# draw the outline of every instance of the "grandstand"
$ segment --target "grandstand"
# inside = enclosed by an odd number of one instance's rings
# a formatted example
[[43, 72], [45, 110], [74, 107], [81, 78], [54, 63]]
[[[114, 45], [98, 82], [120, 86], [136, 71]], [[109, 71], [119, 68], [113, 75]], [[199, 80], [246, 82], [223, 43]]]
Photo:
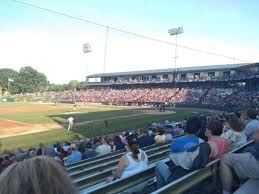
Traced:
[[132, 85], [136, 84], [141, 86], [147, 84], [159, 85], [162, 83], [167, 86], [170, 86], [170, 83], [176, 81], [179, 87], [188, 86], [197, 86], [197, 82], [201, 85], [203, 82], [203, 86], [207, 86], [212, 82], [220, 82], [220, 87], [227, 87], [231, 84], [242, 84], [244, 81], [249, 88], [251, 83], [247, 82], [252, 80], [252, 86], [258, 77], [259, 71], [259, 63], [242, 63], [240, 64], [233, 64], [219, 65], [192, 67], [185, 67], [173, 69], [163, 69], [142, 71], [122, 72], [114, 73], [96, 74], [90, 75], [86, 77], [86, 81], [89, 86], [102, 86], [121, 85], [125, 84], [128, 85]]

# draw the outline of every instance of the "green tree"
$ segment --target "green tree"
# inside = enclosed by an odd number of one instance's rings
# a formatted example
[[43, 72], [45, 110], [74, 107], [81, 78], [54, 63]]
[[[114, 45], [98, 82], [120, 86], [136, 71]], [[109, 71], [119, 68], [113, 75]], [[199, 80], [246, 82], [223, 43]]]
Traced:
[[42, 92], [47, 90], [47, 85], [48, 87], [49, 83], [46, 76], [42, 73], [41, 73], [29, 66], [25, 66], [27, 67], [22, 67], [19, 72], [19, 83], [20, 87], [22, 90], [22, 92]]
[[8, 68], [2, 68], [4, 69], [0, 69], [0, 88], [4, 91], [8, 90], [8, 79], [12, 79], [13, 81], [14, 82], [9, 82], [9, 92], [13, 94], [18, 93], [19, 91], [19, 73], [16, 71], [12, 69]]

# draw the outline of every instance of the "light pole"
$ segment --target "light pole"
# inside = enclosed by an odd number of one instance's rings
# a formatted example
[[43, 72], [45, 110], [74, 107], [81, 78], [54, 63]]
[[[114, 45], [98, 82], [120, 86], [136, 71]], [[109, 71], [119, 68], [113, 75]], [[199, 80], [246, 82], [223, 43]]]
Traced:
[[[92, 49], [89, 43], [85, 43], [83, 44], [83, 48], [82, 48], [84, 53], [86, 54], [92, 52]], [[87, 77], [88, 69], [86, 64], [86, 82], [88, 82], [88, 79], [87, 81], [88, 78]]]
[[175, 42], [175, 58], [174, 56], [175, 60], [174, 75], [174, 80], [175, 86], [176, 88], [176, 75], [177, 59], [177, 35], [182, 34], [183, 32], [183, 27], [179, 27], [177, 28], [173, 28], [168, 30], [168, 34], [169, 32], [170, 36], [174, 36], [176, 37]]

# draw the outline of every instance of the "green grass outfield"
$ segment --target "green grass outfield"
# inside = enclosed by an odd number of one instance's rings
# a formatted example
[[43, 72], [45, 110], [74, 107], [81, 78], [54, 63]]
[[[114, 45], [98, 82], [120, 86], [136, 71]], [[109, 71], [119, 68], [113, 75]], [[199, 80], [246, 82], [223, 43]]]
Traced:
[[[148, 115], [146, 114], [140, 115], [142, 110], [129, 107], [107, 106], [88, 105], [86, 106], [78, 106], [76, 111], [81, 113], [79, 114], [72, 114], [68, 113], [72, 110], [72, 105], [58, 104], [57, 107], [61, 109], [51, 110], [10, 113], [0, 113], [0, 118], [12, 120], [30, 124], [53, 124], [57, 123], [66, 126], [66, 119], [72, 115], [75, 119], [75, 123], [89, 121], [98, 120], [91, 123], [81, 125], [74, 128], [72, 132], [69, 132], [63, 128], [30, 134], [14, 136], [0, 139], [1, 145], [0, 152], [13, 150], [19, 147], [26, 148], [36, 146], [40, 143], [48, 144], [52, 144], [58, 141], [60, 142], [68, 140], [75, 140], [84, 137], [90, 137], [108, 134], [121, 131], [144, 127], [153, 122], [169, 120], [172, 121], [181, 121], [185, 116], [189, 116], [195, 114], [193, 110], [189, 109], [175, 109], [176, 114], [162, 115]], [[50, 106], [45, 104], [12, 103], [0, 103], [0, 109], [9, 109], [45, 106]], [[104, 120], [108, 120], [109, 125], [106, 129], [104, 125]], [[194, 111], [200, 114], [207, 114], [202, 110], [196, 110]], [[121, 116], [127, 116], [129, 117], [117, 118]]]

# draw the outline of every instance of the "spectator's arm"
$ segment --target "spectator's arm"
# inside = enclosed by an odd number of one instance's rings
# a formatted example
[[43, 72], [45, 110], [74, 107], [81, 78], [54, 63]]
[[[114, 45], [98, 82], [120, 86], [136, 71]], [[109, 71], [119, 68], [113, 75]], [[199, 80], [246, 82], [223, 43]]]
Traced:
[[115, 179], [120, 178], [123, 172], [128, 165], [128, 161], [126, 157], [123, 156], [119, 161], [119, 163], [114, 175], [114, 177]]

